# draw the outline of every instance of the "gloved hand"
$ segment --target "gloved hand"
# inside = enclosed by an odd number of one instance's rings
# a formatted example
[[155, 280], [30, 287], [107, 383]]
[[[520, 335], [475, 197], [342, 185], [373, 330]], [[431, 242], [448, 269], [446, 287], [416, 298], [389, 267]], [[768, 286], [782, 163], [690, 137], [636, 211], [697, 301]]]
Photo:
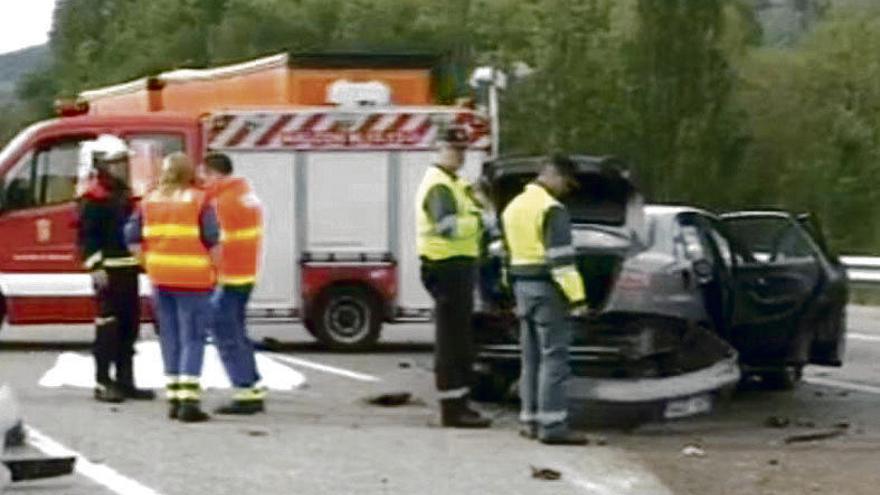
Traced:
[[570, 316], [574, 318], [587, 318], [592, 316], [595, 314], [589, 307], [585, 302], [576, 306], [572, 308], [570, 312]]
[[109, 280], [107, 272], [102, 269], [98, 269], [100, 270], [95, 270], [90, 273], [92, 279], [93, 285], [96, 291], [105, 289], [109, 285]]

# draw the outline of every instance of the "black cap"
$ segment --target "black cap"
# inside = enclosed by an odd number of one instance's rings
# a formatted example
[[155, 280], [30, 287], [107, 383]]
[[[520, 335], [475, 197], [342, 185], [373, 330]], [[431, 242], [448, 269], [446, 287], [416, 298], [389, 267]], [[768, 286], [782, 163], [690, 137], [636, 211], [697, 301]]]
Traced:
[[439, 143], [445, 143], [458, 148], [467, 148], [469, 144], [469, 137], [466, 129], [461, 126], [448, 126], [440, 132], [438, 139]]
[[550, 161], [558, 172], [577, 185], [577, 166], [574, 160], [563, 154], [557, 153], [550, 156]]

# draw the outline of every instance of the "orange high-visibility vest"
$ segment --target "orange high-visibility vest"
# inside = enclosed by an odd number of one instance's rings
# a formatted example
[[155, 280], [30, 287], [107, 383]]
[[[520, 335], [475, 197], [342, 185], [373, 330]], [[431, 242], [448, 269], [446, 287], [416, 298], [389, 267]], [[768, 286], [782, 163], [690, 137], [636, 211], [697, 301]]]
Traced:
[[146, 196], [141, 205], [143, 218], [143, 246], [145, 268], [153, 286], [168, 289], [201, 290], [211, 290], [215, 282], [215, 274], [208, 248], [202, 242], [200, 228], [200, 215], [206, 203], [206, 193], [192, 187], [169, 196], [162, 195], [157, 191], [152, 192]]
[[223, 285], [243, 285], [254, 284], [257, 278], [263, 230], [263, 216], [261, 204], [246, 178], [228, 177], [219, 181], [213, 189], [212, 193], [215, 203], [220, 231], [220, 244], [221, 252], [218, 282]]

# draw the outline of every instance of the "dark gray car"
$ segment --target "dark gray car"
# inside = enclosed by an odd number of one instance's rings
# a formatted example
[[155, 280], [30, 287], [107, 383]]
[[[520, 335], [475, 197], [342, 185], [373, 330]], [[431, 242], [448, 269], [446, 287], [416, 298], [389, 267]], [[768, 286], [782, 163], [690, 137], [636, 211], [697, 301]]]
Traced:
[[[696, 208], [676, 206], [647, 206], [625, 171], [615, 160], [577, 155], [580, 189], [565, 201], [572, 218], [574, 242], [591, 305], [598, 315], [589, 320], [575, 320], [570, 395], [578, 401], [634, 405], [653, 417], [678, 418], [710, 410], [719, 394], [738, 383], [743, 373], [761, 375], [765, 380], [783, 386], [793, 386], [806, 362], [839, 365], [845, 326], [841, 322], [846, 299], [846, 283], [843, 269], [794, 217], [782, 212], [753, 212], [720, 217]], [[479, 392], [485, 397], [499, 396], [517, 379], [519, 360], [518, 330], [511, 300], [500, 279], [501, 251], [495, 243], [493, 259], [481, 271], [481, 302], [475, 319]], [[507, 158], [485, 164], [482, 181], [499, 213], [537, 172], [541, 157]], [[754, 240], [771, 234], [779, 236], [773, 245], [756, 244]]]

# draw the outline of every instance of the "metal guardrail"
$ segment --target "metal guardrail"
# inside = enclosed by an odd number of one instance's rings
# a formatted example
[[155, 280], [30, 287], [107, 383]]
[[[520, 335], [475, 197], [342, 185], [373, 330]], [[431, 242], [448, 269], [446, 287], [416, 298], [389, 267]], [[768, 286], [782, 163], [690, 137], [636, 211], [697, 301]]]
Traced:
[[880, 288], [880, 257], [852, 256], [841, 256], [841, 261], [846, 267], [850, 283], [855, 286], [859, 286], [871, 288]]

